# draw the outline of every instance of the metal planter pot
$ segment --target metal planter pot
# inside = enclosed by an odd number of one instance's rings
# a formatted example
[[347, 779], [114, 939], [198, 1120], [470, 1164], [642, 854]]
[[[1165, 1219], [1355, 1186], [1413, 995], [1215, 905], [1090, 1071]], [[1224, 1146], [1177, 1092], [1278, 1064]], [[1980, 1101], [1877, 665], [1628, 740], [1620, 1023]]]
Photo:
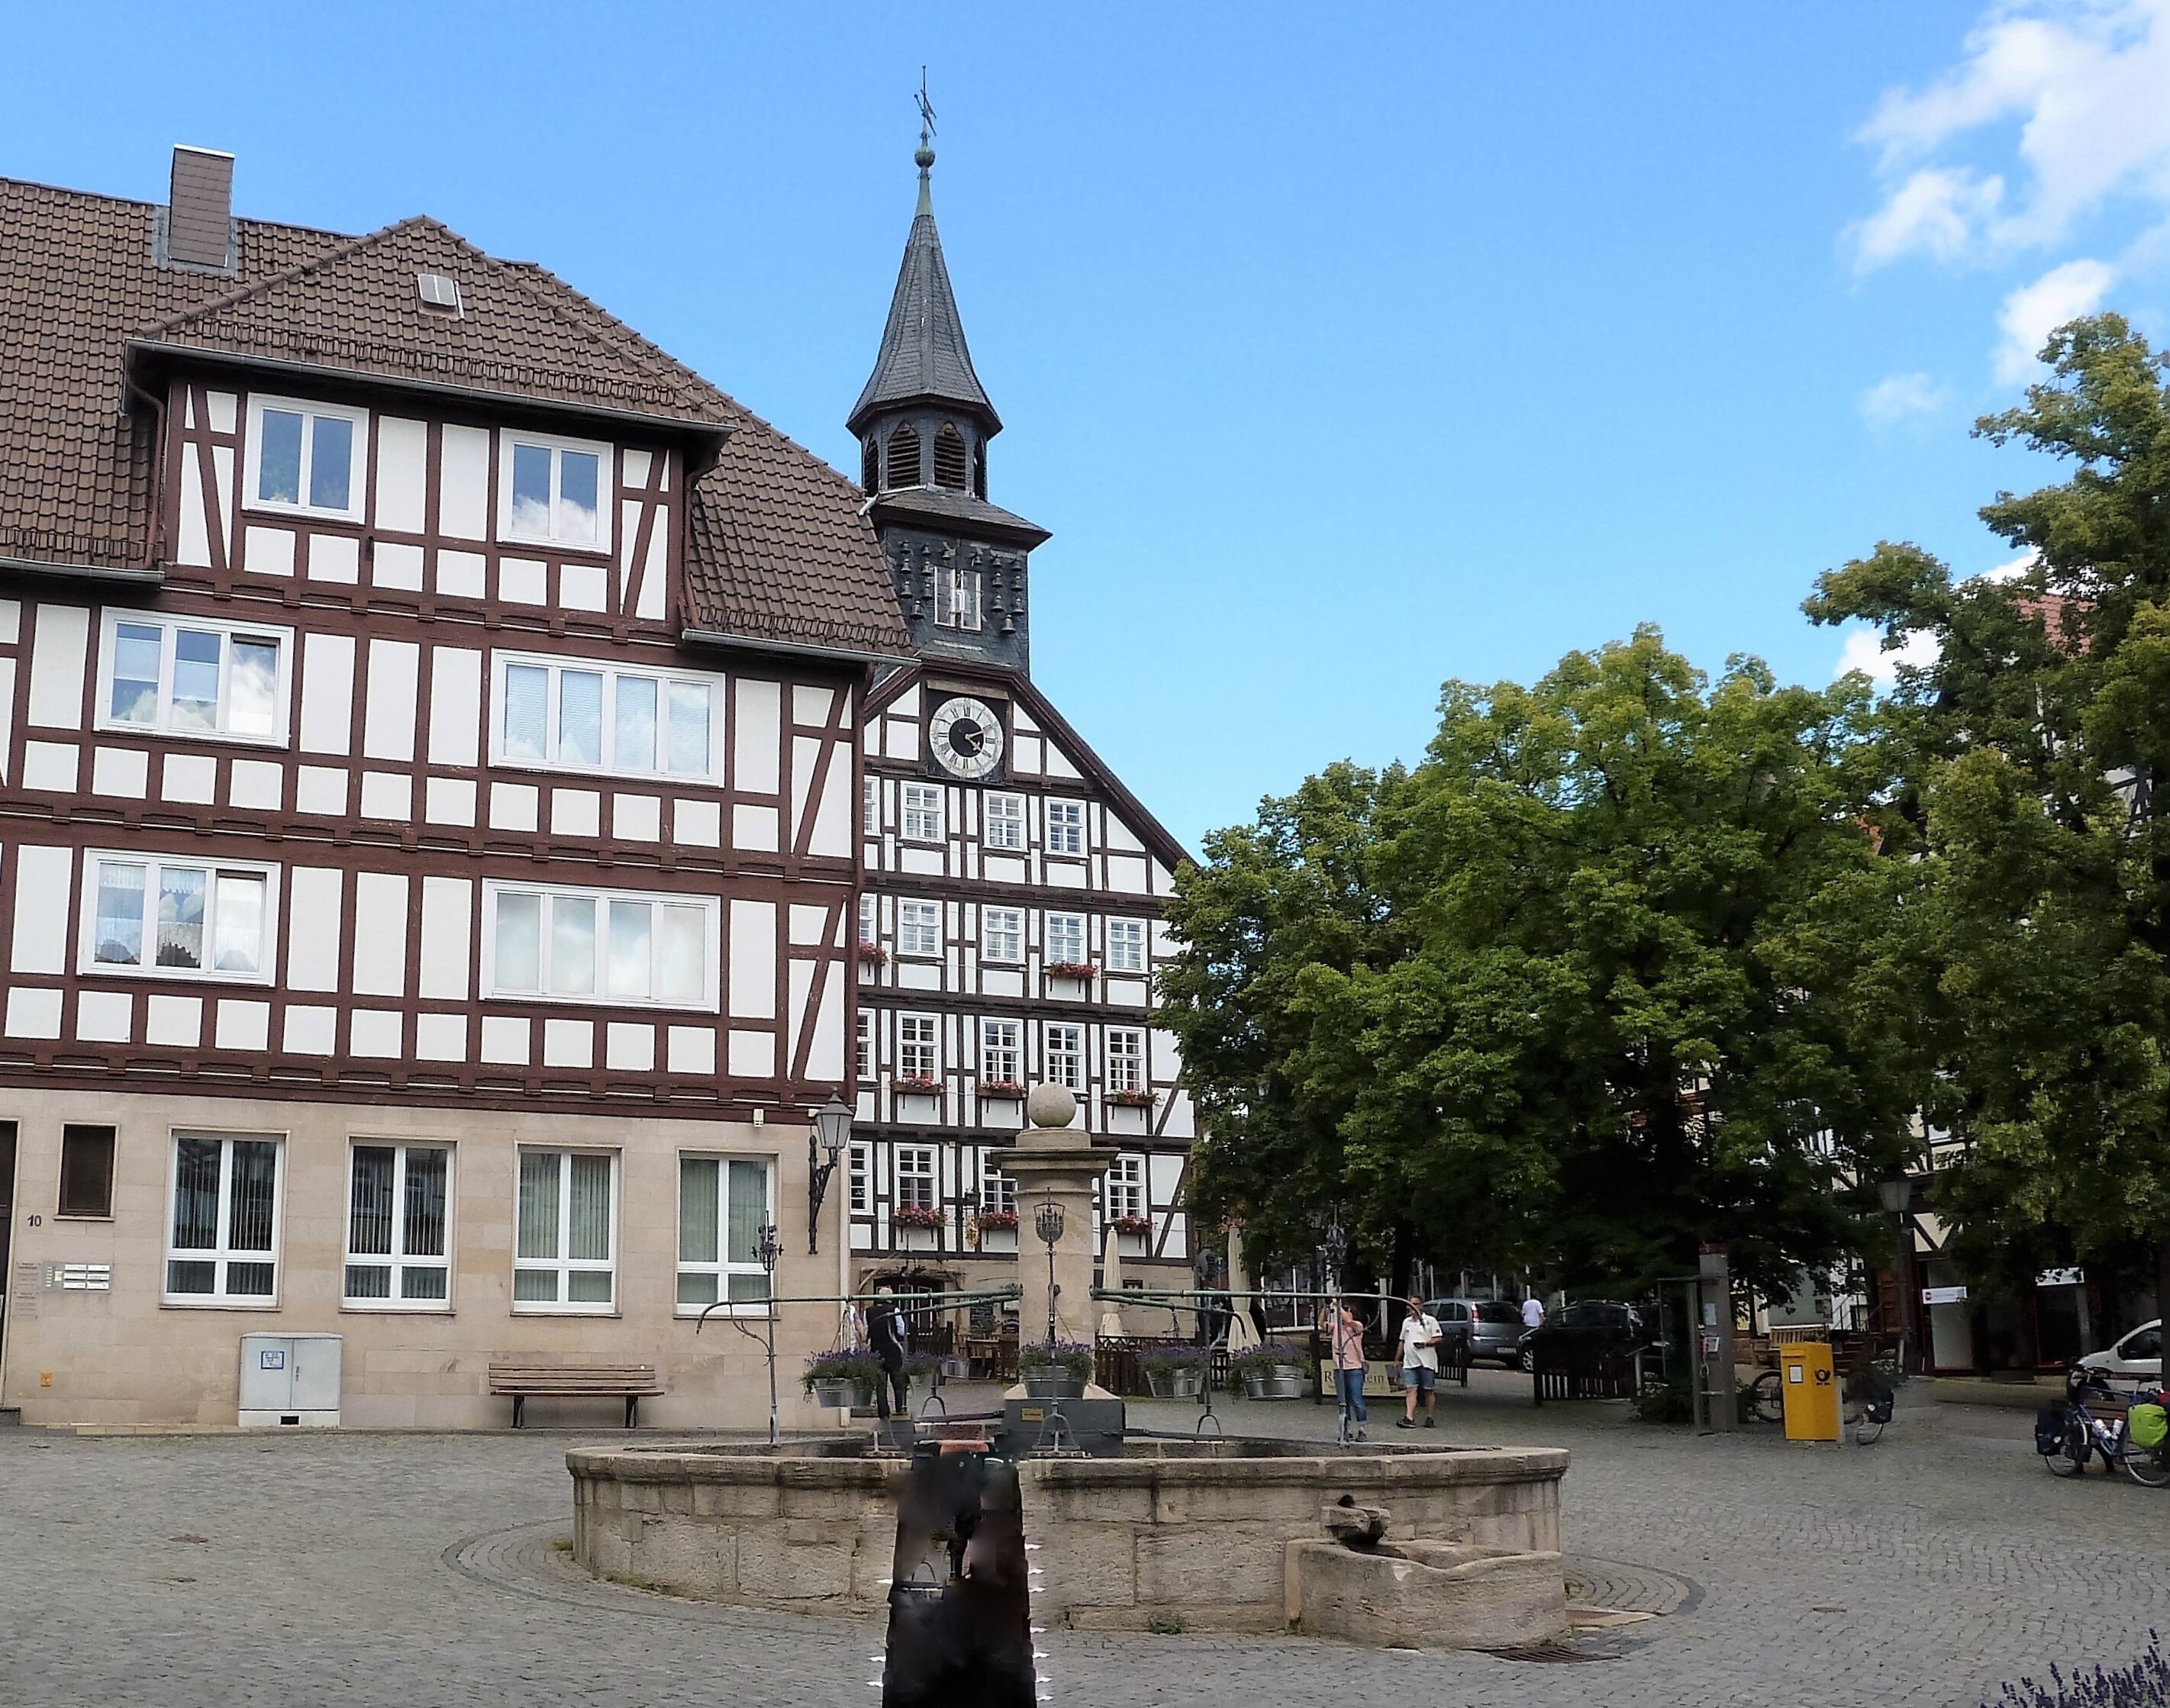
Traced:
[[1277, 1365], [1265, 1370], [1247, 1369], [1242, 1374], [1247, 1397], [1252, 1400], [1291, 1400], [1302, 1397], [1304, 1388], [1303, 1374], [1300, 1368], [1290, 1365]]
[[1028, 1366], [1020, 1367], [1019, 1375], [1028, 1398], [1056, 1400], [1083, 1398], [1086, 1379], [1059, 1366]]
[[1202, 1390], [1202, 1373], [1195, 1365], [1162, 1370], [1146, 1370], [1146, 1374], [1150, 1393], [1156, 1399], [1195, 1399], [1200, 1396]]
[[872, 1405], [873, 1398], [869, 1385], [862, 1381], [847, 1380], [815, 1380], [809, 1390], [818, 1406], [826, 1408], [850, 1409]]

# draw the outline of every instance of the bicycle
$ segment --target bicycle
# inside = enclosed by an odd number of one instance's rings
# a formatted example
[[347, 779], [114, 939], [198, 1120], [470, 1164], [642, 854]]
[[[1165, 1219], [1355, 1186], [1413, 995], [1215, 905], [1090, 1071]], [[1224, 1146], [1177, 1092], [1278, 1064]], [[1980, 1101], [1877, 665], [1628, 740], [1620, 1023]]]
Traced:
[[2170, 1486], [2170, 1457], [2165, 1457], [2167, 1443], [2143, 1448], [2130, 1439], [2129, 1412], [2117, 1417], [2114, 1423], [2095, 1415], [2086, 1402], [2090, 1393], [2107, 1400], [2112, 1393], [2105, 1383], [2087, 1381], [2076, 1386], [2063, 1409], [2062, 1422], [2051, 1437], [2055, 1445], [2043, 1451], [2045, 1431], [2038, 1425], [2037, 1446], [2051, 1475], [2066, 1478], [2084, 1475], [2089, 1459], [2099, 1455], [2108, 1473], [2121, 1466], [2135, 1483], [2150, 1487]]

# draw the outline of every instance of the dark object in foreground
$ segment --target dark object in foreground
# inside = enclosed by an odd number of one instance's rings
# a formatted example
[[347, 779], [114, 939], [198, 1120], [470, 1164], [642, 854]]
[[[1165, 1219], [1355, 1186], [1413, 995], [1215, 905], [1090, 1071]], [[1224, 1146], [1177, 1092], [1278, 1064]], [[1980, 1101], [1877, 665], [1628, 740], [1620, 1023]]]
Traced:
[[897, 1542], [889, 1599], [890, 1612], [882, 1692], [883, 1708], [1032, 1708], [1037, 1695], [1031, 1637], [1028, 1570], [1017, 1475], [1010, 1462], [958, 1443], [927, 1442], [915, 1454], [900, 1502]]

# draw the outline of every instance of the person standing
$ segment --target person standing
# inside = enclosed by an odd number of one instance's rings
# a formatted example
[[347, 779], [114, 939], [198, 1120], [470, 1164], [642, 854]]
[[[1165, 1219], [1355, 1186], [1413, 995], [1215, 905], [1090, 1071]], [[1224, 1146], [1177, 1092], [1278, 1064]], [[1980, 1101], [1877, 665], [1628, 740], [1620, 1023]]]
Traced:
[[909, 1417], [908, 1390], [901, 1314], [893, 1299], [894, 1284], [885, 1282], [877, 1284], [878, 1300], [866, 1315], [866, 1330], [869, 1347], [883, 1367], [885, 1380], [877, 1387], [878, 1418], [887, 1421], [891, 1416], [890, 1391], [893, 1388], [896, 1411]]
[[1541, 1326], [1545, 1320], [1546, 1313], [1543, 1305], [1536, 1294], [1532, 1294], [1526, 1298], [1521, 1308], [1522, 1320], [1526, 1331]]
[[1406, 1428], [1418, 1428], [1416, 1415], [1420, 1396], [1424, 1413], [1423, 1427], [1435, 1428], [1435, 1387], [1440, 1364], [1438, 1349], [1443, 1336], [1440, 1323], [1426, 1310], [1420, 1297], [1412, 1294], [1406, 1301], [1408, 1309], [1400, 1333], [1401, 1362], [1404, 1385], [1405, 1414], [1397, 1427]]
[[1368, 1415], [1364, 1390], [1367, 1366], [1363, 1344], [1363, 1324], [1353, 1300], [1343, 1299], [1331, 1309], [1329, 1331], [1332, 1362], [1339, 1403], [1354, 1428], [1354, 1439], [1366, 1441]]

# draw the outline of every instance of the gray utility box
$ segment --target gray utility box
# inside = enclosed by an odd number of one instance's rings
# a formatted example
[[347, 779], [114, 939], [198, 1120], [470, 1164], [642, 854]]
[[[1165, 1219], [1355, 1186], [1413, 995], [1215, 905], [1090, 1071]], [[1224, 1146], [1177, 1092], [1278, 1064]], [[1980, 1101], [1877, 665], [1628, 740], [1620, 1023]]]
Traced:
[[343, 1336], [328, 1333], [252, 1333], [241, 1337], [238, 1423], [242, 1428], [337, 1427], [340, 1417]]

